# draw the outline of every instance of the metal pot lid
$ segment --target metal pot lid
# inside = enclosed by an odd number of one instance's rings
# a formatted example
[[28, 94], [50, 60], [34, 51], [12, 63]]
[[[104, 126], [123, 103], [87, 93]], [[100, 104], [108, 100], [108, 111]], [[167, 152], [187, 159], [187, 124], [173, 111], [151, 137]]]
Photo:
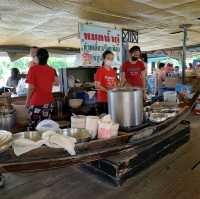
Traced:
[[126, 87], [122, 88], [116, 88], [111, 90], [110, 92], [140, 92], [143, 90], [141, 88], [137, 87]]

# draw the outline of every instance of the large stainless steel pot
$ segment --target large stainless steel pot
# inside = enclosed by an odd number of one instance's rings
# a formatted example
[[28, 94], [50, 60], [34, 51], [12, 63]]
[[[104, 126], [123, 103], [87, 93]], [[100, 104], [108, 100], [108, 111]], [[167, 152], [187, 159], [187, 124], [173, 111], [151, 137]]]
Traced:
[[143, 123], [143, 91], [140, 89], [130, 88], [124, 89], [126, 88], [120, 88], [109, 91], [108, 98], [109, 113], [114, 121], [114, 122], [119, 123], [121, 127], [128, 127], [137, 126]]
[[12, 109], [7, 109], [9, 110], [0, 111], [0, 129], [7, 130], [13, 130], [11, 129], [15, 128], [16, 124], [16, 111]]

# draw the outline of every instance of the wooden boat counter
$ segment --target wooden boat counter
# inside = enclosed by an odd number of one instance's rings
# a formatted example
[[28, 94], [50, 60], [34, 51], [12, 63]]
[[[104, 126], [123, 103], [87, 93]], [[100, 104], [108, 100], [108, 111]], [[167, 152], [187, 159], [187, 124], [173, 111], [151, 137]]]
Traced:
[[[38, 149], [32, 151], [18, 157], [15, 156], [12, 149], [9, 150], [1, 154], [0, 159], [0, 173], [9, 172], [34, 171], [37, 171], [65, 167], [77, 164], [81, 164], [91, 162], [95, 160], [99, 160], [112, 155], [117, 155], [118, 153], [128, 149], [132, 149], [137, 154], [139, 149], [140, 152], [147, 147], [163, 141], [163, 139], [167, 139], [175, 131], [173, 131], [180, 123], [190, 112], [190, 107], [186, 107], [181, 109], [175, 118], [171, 118], [160, 124], [152, 126], [147, 127], [141, 130], [140, 135], [143, 131], [144, 136], [139, 139], [137, 144], [133, 138], [136, 132], [128, 133], [120, 132], [118, 137], [105, 140], [96, 140], [85, 143], [77, 144], [76, 149], [77, 155], [73, 156], [69, 156], [68, 153], [61, 149], [51, 149], [46, 147], [42, 147]], [[153, 131], [151, 135], [146, 135], [144, 134], [149, 131]]]

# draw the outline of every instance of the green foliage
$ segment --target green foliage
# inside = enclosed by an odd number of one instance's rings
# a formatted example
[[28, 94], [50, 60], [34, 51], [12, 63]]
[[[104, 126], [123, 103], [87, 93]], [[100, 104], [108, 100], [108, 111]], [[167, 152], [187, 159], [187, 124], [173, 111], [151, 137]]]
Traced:
[[29, 58], [25, 57], [22, 58], [17, 60], [13, 62], [10, 62], [11, 69], [12, 68], [17, 68], [21, 71], [19, 72], [26, 72], [28, 70]]
[[198, 60], [200, 60], [200, 55], [195, 55], [194, 54], [193, 59]]
[[[17, 60], [13, 62], [11, 62], [9, 57], [0, 57], [0, 80], [4, 80], [5, 83], [7, 79], [10, 74], [11, 67], [12, 68], [18, 68], [21, 73], [27, 73], [28, 71], [28, 65], [30, 61], [30, 58], [28, 57], [24, 57]], [[62, 68], [66, 68], [74, 65], [75, 59], [76, 58], [72, 55], [68, 55], [70, 56], [60, 57], [50, 57], [48, 61], [48, 64], [56, 69]]]
[[66, 58], [62, 58], [50, 57], [48, 61], [48, 65], [49, 65], [55, 68], [56, 69], [63, 68], [67, 68], [68, 66], [67, 59]]
[[11, 67], [9, 63], [10, 63], [9, 60], [3, 59], [2, 61], [0, 58], [0, 79], [4, 79], [5, 75], [8, 75], [6, 74], [10, 73], [10, 71]]

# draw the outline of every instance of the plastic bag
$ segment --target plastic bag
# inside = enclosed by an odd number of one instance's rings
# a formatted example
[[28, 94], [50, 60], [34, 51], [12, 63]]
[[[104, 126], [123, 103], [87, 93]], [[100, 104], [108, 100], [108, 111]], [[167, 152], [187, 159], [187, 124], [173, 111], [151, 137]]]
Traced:
[[36, 130], [37, 130], [41, 132], [52, 130], [50, 131], [58, 131], [60, 130], [59, 125], [58, 123], [52, 120], [49, 120], [47, 119], [42, 121], [37, 125]]
[[99, 122], [98, 131], [98, 139], [108, 139], [112, 137], [116, 137], [118, 134], [119, 124], [113, 123], [113, 122], [110, 115], [108, 115], [104, 116]]

